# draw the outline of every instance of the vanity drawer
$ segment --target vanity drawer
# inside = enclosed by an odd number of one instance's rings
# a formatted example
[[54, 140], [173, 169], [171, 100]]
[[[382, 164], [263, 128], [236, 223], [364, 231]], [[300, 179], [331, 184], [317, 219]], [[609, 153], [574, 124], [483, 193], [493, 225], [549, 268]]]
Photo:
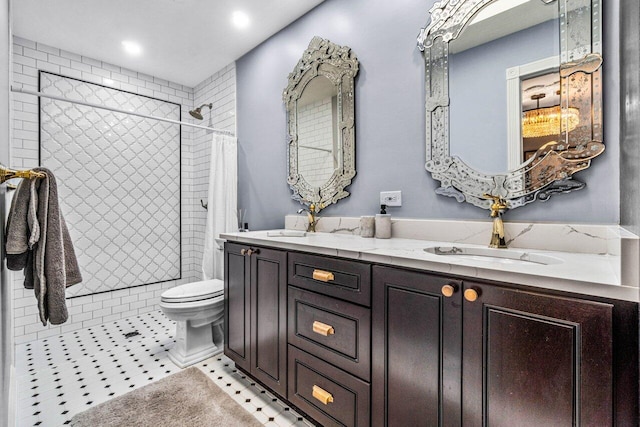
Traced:
[[363, 381], [309, 354], [289, 345], [288, 356], [288, 382], [289, 386], [288, 393], [289, 401], [311, 416], [324, 426], [370, 426], [370, 385]]
[[290, 253], [288, 264], [288, 284], [346, 300], [369, 307], [371, 303], [371, 268], [370, 264], [353, 261], [336, 259], [320, 256], [298, 253]]
[[365, 380], [370, 381], [370, 368], [371, 348], [370, 344], [371, 328], [371, 313], [370, 309], [330, 297], [292, 287], [288, 288], [288, 342], [316, 356]]

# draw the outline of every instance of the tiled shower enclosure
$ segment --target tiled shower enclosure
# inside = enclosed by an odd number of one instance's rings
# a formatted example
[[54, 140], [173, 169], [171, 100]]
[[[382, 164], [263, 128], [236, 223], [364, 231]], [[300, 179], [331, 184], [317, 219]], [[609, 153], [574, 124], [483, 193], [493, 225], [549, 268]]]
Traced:
[[[60, 203], [74, 244], [84, 282], [68, 289], [68, 296], [86, 295], [178, 279], [181, 275], [181, 146], [180, 125], [174, 124], [42, 97], [40, 104], [40, 148], [41, 164], [52, 171], [57, 179]], [[47, 72], [39, 72], [40, 90], [45, 93], [134, 112], [177, 120], [181, 119], [180, 104], [165, 101]]]
[[[211, 137], [204, 130], [183, 126], [181, 132], [181, 279], [87, 295], [75, 296], [67, 301], [70, 318], [65, 324], [43, 326], [40, 321], [33, 291], [23, 287], [24, 276], [20, 271], [13, 274], [13, 304], [14, 330], [16, 343], [24, 343], [98, 325], [157, 310], [161, 294], [171, 287], [192, 281], [202, 280], [201, 265], [206, 212], [200, 205], [200, 200], [207, 202]], [[195, 122], [187, 112], [202, 103], [213, 103], [213, 108], [199, 124], [210, 124], [219, 129], [235, 131], [235, 64], [231, 64], [192, 88], [129, 69], [14, 36], [13, 53], [13, 86], [32, 91], [40, 90], [40, 72], [64, 76], [131, 93], [180, 104], [182, 121]], [[40, 145], [40, 105], [38, 97], [14, 92], [13, 115], [13, 133], [11, 143], [11, 165], [20, 168], [32, 168], [41, 164]], [[75, 285], [68, 290], [76, 292]]]

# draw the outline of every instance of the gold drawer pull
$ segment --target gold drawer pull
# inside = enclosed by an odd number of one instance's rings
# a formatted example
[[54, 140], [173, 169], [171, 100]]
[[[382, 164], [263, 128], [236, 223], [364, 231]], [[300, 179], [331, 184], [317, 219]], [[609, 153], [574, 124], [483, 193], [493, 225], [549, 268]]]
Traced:
[[333, 335], [335, 332], [334, 328], [331, 326], [318, 321], [314, 321], [313, 324], [313, 332], [317, 333], [324, 336]]
[[312, 394], [313, 397], [318, 400], [325, 405], [326, 405], [333, 402], [333, 395], [316, 385], [313, 385], [313, 389]]
[[321, 270], [314, 270], [313, 273], [313, 279], [316, 280], [326, 282], [331, 281], [335, 279], [334, 274], [330, 272]]

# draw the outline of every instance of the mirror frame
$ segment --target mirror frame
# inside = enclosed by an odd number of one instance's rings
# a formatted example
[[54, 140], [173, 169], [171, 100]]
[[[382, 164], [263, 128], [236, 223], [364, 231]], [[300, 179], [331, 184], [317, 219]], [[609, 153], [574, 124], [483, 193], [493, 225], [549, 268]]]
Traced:
[[[602, 129], [602, 90], [601, 71], [602, 57], [600, 0], [557, 0], [559, 5], [560, 45], [560, 106], [579, 104], [580, 110], [589, 112], [591, 117], [586, 117], [588, 132], [562, 132], [557, 143], [541, 148], [532, 159], [523, 163], [517, 168], [501, 174], [486, 174], [475, 170], [458, 157], [450, 155], [449, 138], [449, 43], [460, 35], [465, 27], [482, 8], [499, 0], [440, 0], [429, 11], [431, 20], [427, 28], [422, 28], [418, 37], [418, 47], [423, 52], [425, 61], [426, 117], [426, 170], [431, 173], [433, 178], [441, 183], [435, 193], [455, 198], [459, 202], [465, 201], [483, 209], [490, 209], [492, 201], [485, 199], [484, 194], [497, 196], [507, 201], [509, 209], [519, 207], [537, 200], [546, 201], [555, 193], [565, 193], [584, 188], [585, 184], [572, 178], [573, 174], [590, 166], [590, 160], [604, 152]], [[572, 19], [569, 28], [567, 16]]]
[[[355, 163], [355, 110], [354, 105], [355, 85], [354, 81], [359, 69], [358, 59], [349, 47], [338, 45], [316, 36], [312, 40], [288, 78], [288, 84], [283, 93], [283, 99], [288, 115], [288, 183], [293, 193], [292, 198], [307, 206], [314, 204], [316, 213], [350, 194], [344, 189], [349, 185], [356, 174]], [[317, 76], [324, 76], [337, 87], [338, 145], [341, 150], [340, 162], [329, 180], [320, 187], [312, 187], [299, 172], [298, 161], [297, 104], [308, 83]]]

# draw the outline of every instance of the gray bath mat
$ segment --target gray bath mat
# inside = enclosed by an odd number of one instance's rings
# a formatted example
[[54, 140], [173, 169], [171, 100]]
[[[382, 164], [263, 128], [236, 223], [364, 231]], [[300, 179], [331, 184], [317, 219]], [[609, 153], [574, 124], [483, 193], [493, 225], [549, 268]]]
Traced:
[[154, 427], [169, 426], [173, 427], [234, 426], [261, 426], [262, 424], [246, 411], [214, 383], [198, 368], [192, 367], [153, 383], [98, 405], [74, 416], [71, 421], [71, 426], [82, 427], [106, 427], [125, 426]]

